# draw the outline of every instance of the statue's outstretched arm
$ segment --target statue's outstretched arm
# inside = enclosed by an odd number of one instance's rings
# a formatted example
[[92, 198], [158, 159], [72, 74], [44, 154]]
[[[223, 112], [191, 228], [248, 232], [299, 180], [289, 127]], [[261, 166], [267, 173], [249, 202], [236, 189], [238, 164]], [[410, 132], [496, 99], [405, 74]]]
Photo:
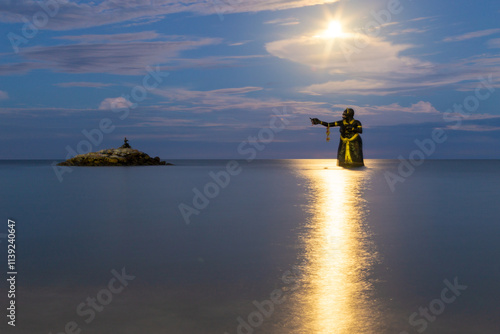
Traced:
[[329, 126], [330, 127], [338, 126], [337, 122], [332, 122], [330, 123], [321, 121], [317, 118], [311, 118], [311, 122], [314, 126], [315, 125], [319, 124], [324, 126], [327, 127]]

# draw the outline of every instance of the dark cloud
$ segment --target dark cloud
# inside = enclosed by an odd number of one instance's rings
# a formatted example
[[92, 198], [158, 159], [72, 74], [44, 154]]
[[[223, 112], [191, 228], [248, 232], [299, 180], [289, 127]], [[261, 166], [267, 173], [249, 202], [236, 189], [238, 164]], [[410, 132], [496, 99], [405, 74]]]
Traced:
[[51, 46], [40, 46], [22, 49], [21, 56], [30, 61], [24, 71], [31, 68], [44, 68], [67, 73], [105, 73], [125, 75], [135, 75], [145, 73], [145, 67], [157, 64], [164, 64], [179, 56], [182, 51], [190, 50], [208, 45], [218, 44], [222, 40], [213, 38], [187, 39], [179, 38], [174, 40], [160, 41], [135, 41], [120, 43], [94, 43]]
[[16, 63], [12, 63], [0, 64], [0, 76], [3, 75], [18, 75], [27, 73], [31, 71], [32, 70], [37, 69], [44, 68], [44, 65], [39, 63], [33, 62], [20, 62]]

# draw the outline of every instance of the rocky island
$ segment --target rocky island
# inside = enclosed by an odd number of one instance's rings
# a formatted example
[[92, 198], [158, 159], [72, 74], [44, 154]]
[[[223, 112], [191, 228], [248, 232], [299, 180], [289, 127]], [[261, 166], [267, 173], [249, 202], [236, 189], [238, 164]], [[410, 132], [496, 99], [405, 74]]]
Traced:
[[58, 164], [58, 166], [143, 166], [166, 165], [172, 165], [172, 164], [161, 161], [159, 157], [152, 158], [147, 154], [138, 150], [134, 149], [128, 144], [128, 141], [125, 137], [124, 143], [121, 147], [113, 149], [106, 149], [95, 152], [78, 155]]

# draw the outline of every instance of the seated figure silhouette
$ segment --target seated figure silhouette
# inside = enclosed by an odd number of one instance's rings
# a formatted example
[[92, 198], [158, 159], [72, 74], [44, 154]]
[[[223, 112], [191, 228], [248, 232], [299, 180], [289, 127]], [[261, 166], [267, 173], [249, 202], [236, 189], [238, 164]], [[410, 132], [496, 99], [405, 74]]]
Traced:
[[333, 122], [329, 123], [321, 121], [317, 118], [312, 118], [310, 122], [314, 125], [320, 124], [327, 127], [327, 141], [329, 141], [329, 128], [338, 126], [340, 131], [340, 140], [337, 154], [338, 166], [347, 168], [354, 167], [360, 167], [364, 166], [362, 146], [362, 140], [360, 135], [362, 132], [362, 126], [360, 121], [354, 119], [354, 109], [348, 108], [343, 112], [341, 121]]
[[128, 141], [126, 137], [124, 139], [124, 144], [120, 147], [123, 148], [131, 148], [131, 147], [128, 143]]

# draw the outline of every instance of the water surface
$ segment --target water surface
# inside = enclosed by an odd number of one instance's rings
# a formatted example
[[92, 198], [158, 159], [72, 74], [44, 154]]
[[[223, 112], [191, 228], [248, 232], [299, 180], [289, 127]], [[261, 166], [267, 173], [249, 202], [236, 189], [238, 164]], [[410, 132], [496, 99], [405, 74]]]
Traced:
[[[349, 170], [336, 167], [335, 160], [265, 160], [248, 163], [239, 160], [242, 172], [232, 177], [203, 208], [196, 209], [193, 200], [197, 190], [203, 193], [206, 185], [214, 182], [209, 173], [225, 171], [228, 160], [179, 160], [171, 167], [74, 168], [59, 182], [48, 161], [4, 161], [0, 163], [1, 210], [5, 224], [0, 233], [6, 233], [7, 218], [14, 219], [17, 225], [18, 295], [18, 316], [16, 329], [0, 324], [3, 333], [60, 333], [73, 320], [84, 333], [247, 333], [395, 333], [424, 331], [428, 333], [498, 333], [500, 258], [499, 231], [500, 161], [428, 160], [392, 192], [386, 181], [385, 172], [397, 173], [399, 161], [367, 160], [365, 169]], [[114, 276], [110, 271], [123, 269], [135, 278], [88, 322], [89, 316], [77, 314], [77, 307], [89, 298], [96, 298]], [[453, 283], [455, 278], [467, 288], [441, 311], [436, 309], [447, 280]], [[190, 216], [188, 226], [179, 209], [181, 203], [200, 211]], [[7, 308], [6, 282], [0, 285], [0, 306]], [[418, 309], [431, 307], [440, 312], [425, 320]], [[5, 235], [0, 235], [2, 252], [6, 258]]]

